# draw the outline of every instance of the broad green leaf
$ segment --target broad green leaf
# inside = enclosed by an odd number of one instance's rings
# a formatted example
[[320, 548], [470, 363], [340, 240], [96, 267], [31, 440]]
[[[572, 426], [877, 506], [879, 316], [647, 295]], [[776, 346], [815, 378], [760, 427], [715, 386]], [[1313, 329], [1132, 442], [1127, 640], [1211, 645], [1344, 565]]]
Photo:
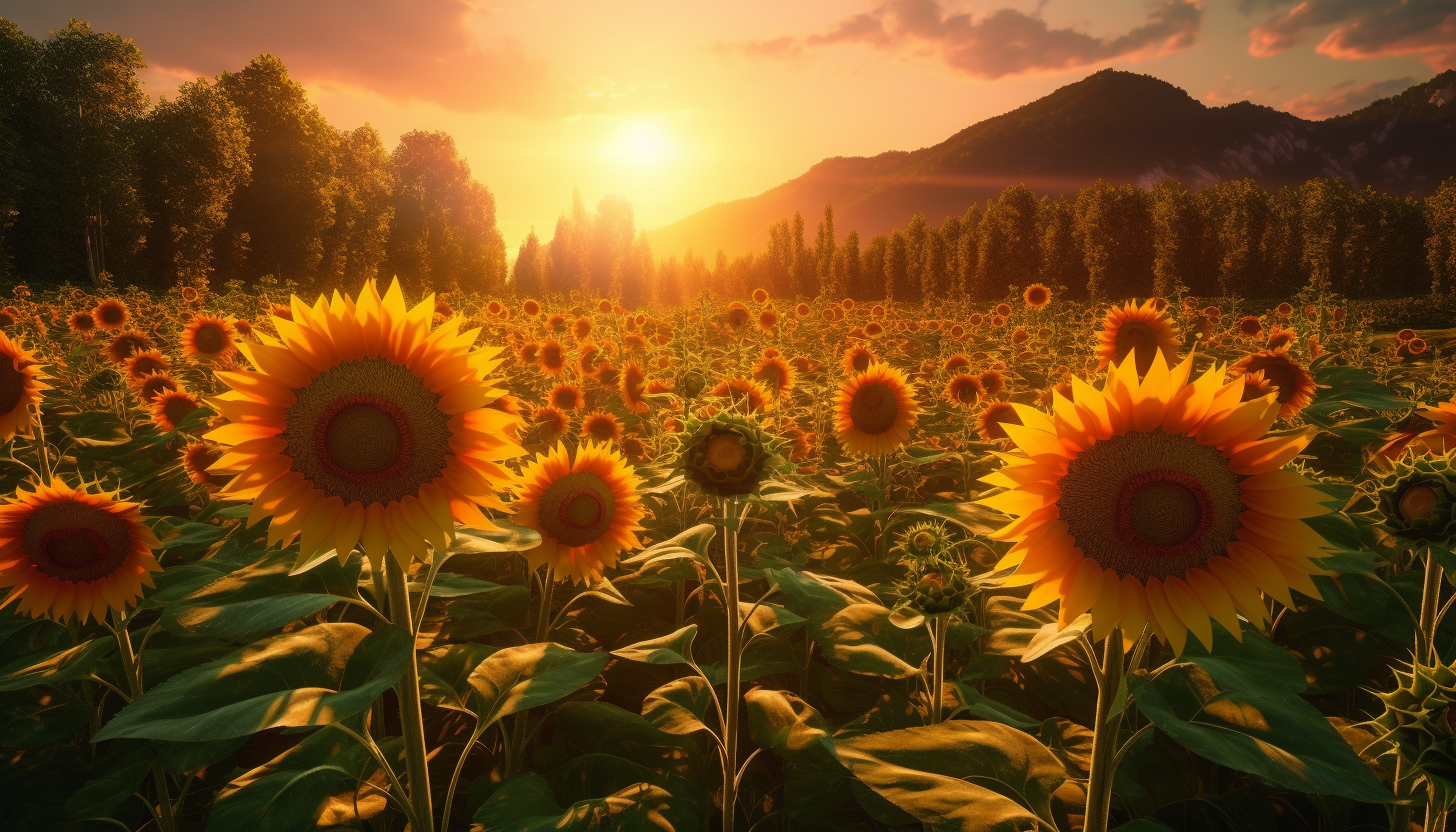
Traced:
[[1041, 723], [1014, 708], [990, 698], [972, 686], [959, 681], [951, 681], [956, 698], [971, 716], [978, 719], [998, 722], [1028, 731]]
[[[851, 800], [855, 780], [833, 754], [833, 743], [824, 720], [812, 707], [793, 694], [764, 688], [755, 688], [744, 695], [748, 727], [755, 742], [762, 747], [771, 749], [785, 761], [784, 789], [787, 813], [798, 823], [816, 823], [822, 820], [827, 812]], [[874, 800], [883, 800], [872, 794]]]
[[703, 721], [713, 706], [712, 690], [703, 678], [694, 675], [680, 678], [662, 685], [647, 695], [643, 703], [642, 716], [659, 729], [672, 734], [689, 734], [699, 730], [708, 730], [708, 726]]
[[1141, 713], [1176, 741], [1195, 753], [1227, 767], [1257, 775], [1279, 787], [1312, 794], [1334, 795], [1369, 802], [1385, 802], [1392, 797], [1318, 710], [1295, 694], [1257, 687], [1223, 692], [1207, 672], [1193, 663], [1174, 665], [1153, 679], [1135, 679], [1131, 690]]
[[227, 638], [266, 632], [301, 619], [332, 606], [340, 600], [339, 596], [320, 594], [289, 594], [212, 606], [193, 606], [180, 608], [168, 621], [176, 627], [197, 635]]
[[1065, 628], [1061, 628], [1056, 621], [1043, 625], [1031, 639], [1021, 657], [1021, 662], [1031, 662], [1044, 656], [1063, 645], [1072, 643], [1080, 639], [1091, 629], [1092, 619], [1091, 614], [1083, 613]]
[[343, 565], [332, 559], [305, 574], [291, 574], [292, 555], [283, 551], [273, 551], [260, 561], [235, 570], [210, 582], [163, 608], [162, 623], [167, 629], [223, 638], [240, 639], [280, 627], [327, 608], [342, 597], [353, 595], [361, 565], [359, 558]]
[[973, 501], [954, 503], [934, 503], [903, 509], [910, 513], [926, 515], [947, 520], [960, 526], [972, 534], [986, 537], [1007, 524], [1007, 516]]
[[1051, 796], [1066, 779], [1063, 763], [1030, 735], [996, 722], [956, 720], [934, 725], [864, 735], [835, 742], [837, 758], [871, 789], [922, 822], [962, 832], [1017, 832], [1038, 827], [1038, 820], [1052, 826]]
[[838, 667], [854, 672], [898, 679], [909, 678], [919, 674], [921, 664], [930, 651], [930, 640], [924, 630], [901, 630], [891, 620], [892, 610], [877, 604], [857, 603], [846, 606], [820, 625], [811, 625], [811, 634], [828, 661]]
[[57, 652], [44, 648], [21, 657], [0, 669], [0, 691], [13, 691], [40, 684], [58, 686], [82, 677], [103, 660], [118, 646], [116, 640], [109, 636], [93, 639]]
[[411, 641], [407, 630], [393, 624], [372, 632], [357, 623], [332, 623], [317, 625], [249, 645], [223, 658], [179, 673], [123, 708], [92, 741], [129, 737], [194, 742], [249, 735], [268, 728], [324, 725], [362, 712], [403, 674], [410, 657]]
[[1307, 680], [1297, 658], [1243, 622], [1242, 640], [1237, 640], [1217, 622], [1213, 622], [1213, 649], [1207, 652], [1196, 639], [1189, 640], [1180, 659], [1198, 665], [1224, 690], [1250, 690], [1271, 695], [1286, 694], [1297, 695], [1306, 692]]
[[463, 712], [475, 716], [479, 703], [476, 699], [475, 689], [469, 683], [470, 674], [488, 657], [499, 649], [492, 646], [474, 643], [445, 645], [424, 652], [418, 655], [421, 699], [435, 706]]
[[659, 665], [692, 664], [692, 644], [698, 629], [696, 624], [689, 624], [678, 630], [662, 637], [644, 641], [613, 651], [612, 655], [627, 660]]
[[850, 604], [859, 603], [879, 604], [879, 598], [873, 591], [851, 580], [804, 571], [797, 571], [786, 569], [768, 569], [763, 571], [766, 579], [779, 590], [787, 608], [802, 617], [811, 620], [825, 620]]
[[477, 715], [482, 725], [489, 725], [506, 716], [559, 700], [585, 685], [598, 675], [612, 657], [606, 653], [578, 653], [560, 645], [537, 643], [502, 649], [487, 657], [468, 677], [469, 684], [474, 688], [482, 703]]
[[131, 434], [126, 423], [110, 412], [96, 410], [82, 413], [68, 418], [61, 423], [61, 430], [78, 445], [84, 447], [113, 447], [123, 445], [131, 440]]
[[96, 769], [100, 775], [89, 780], [66, 801], [65, 811], [67, 817], [77, 819], [107, 817], [138, 790], [150, 769], [153, 757], [147, 743], [138, 741], [120, 744], [97, 761]]
[[536, 531], [514, 525], [504, 520], [493, 520], [497, 528], [489, 530], [483, 530], [471, 528], [456, 528], [454, 539], [448, 550], [448, 555], [497, 554], [531, 550], [540, 544], [540, 536]]
[[606, 797], [578, 801], [565, 809], [557, 804], [548, 783], [541, 776], [531, 772], [521, 772], [502, 784], [475, 813], [471, 820], [492, 832], [664, 832], [675, 832], [676, 828], [669, 818], [675, 799], [663, 788], [645, 783], [630, 786]]
[[[453, 598], [498, 591], [503, 588], [501, 585], [458, 573], [440, 572], [435, 577], [430, 587], [430, 597]], [[422, 587], [417, 583], [410, 586], [411, 593], [417, 594]]]
[[36, 748], [65, 739], [85, 726], [91, 719], [91, 709], [82, 701], [66, 692], [41, 685], [0, 694], [0, 742], [10, 749], [27, 749]]

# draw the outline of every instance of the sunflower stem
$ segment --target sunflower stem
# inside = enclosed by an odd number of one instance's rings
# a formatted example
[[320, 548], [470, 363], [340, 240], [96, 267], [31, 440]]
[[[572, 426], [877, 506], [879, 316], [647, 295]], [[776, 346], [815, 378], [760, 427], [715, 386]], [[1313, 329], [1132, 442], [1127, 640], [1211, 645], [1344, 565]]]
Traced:
[[[412, 644], [404, 676], [396, 687], [399, 701], [401, 724], [405, 750], [408, 791], [418, 825], [412, 832], [433, 832], [433, 818], [427, 762], [427, 754], [420, 694], [417, 654]], [[406, 569], [391, 554], [384, 558], [391, 620], [409, 630], [412, 640], [415, 633], [408, 592]]]
[[1446, 828], [1447, 812], [1438, 808], [1437, 792], [1434, 786], [1428, 784], [1428, 796], [1425, 821], [1423, 825], [1424, 832], [1445, 832]]
[[949, 615], [943, 614], [934, 618], [932, 674], [930, 697], [931, 713], [931, 724], [939, 724], [943, 718], [943, 690], [945, 682], [945, 665]]
[[1099, 687], [1083, 832], [1105, 832], [1108, 828], [1117, 734], [1120, 727], [1122, 713], [1112, 714], [1123, 676], [1124, 651], [1121, 630], [1115, 628], [1106, 636], [1101, 669], [1102, 683]]
[[725, 569], [723, 583], [727, 628], [726, 688], [724, 700], [723, 819], [722, 832], [734, 832], [737, 789], [737, 754], [739, 723], [738, 717], [739, 691], [741, 686], [742, 652], [739, 606], [737, 529], [733, 498], [724, 498], [723, 504]]
[[[117, 613], [114, 630], [118, 644], [123, 669], [131, 694], [131, 700], [135, 701], [143, 693], [143, 687], [140, 666], [131, 641], [126, 619]], [[160, 832], [175, 832], [176, 824], [166, 774], [159, 763], [153, 762], [151, 769], [157, 794], [158, 805], [156, 809], [156, 815]]]
[[1437, 620], [1437, 612], [1440, 601], [1440, 588], [1442, 577], [1442, 570], [1428, 549], [1425, 557], [1424, 577], [1421, 604], [1419, 612], [1419, 633], [1416, 647], [1418, 660], [1424, 664], [1432, 664], [1438, 660], [1438, 652], [1435, 647], [1435, 635]]

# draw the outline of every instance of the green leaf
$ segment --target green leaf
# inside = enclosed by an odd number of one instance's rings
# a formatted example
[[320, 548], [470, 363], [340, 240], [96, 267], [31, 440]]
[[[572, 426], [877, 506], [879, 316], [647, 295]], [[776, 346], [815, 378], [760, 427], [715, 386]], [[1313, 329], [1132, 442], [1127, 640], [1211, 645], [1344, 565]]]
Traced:
[[1042, 626], [1030, 640], [1025, 651], [1020, 657], [1022, 662], [1031, 662], [1044, 656], [1061, 646], [1077, 641], [1090, 631], [1093, 619], [1089, 613], [1084, 613], [1063, 629], [1058, 622], [1050, 622]]
[[[501, 585], [458, 573], [440, 572], [435, 577], [430, 587], [430, 597], [453, 598], [498, 591], [503, 588]], [[417, 594], [421, 588], [418, 584], [411, 584], [410, 591]]]
[[834, 741], [830, 738], [825, 721], [816, 710], [794, 694], [756, 687], [744, 695], [748, 727], [754, 740], [759, 746], [771, 749], [785, 760], [784, 791], [787, 811], [791, 819], [805, 825], [822, 821], [828, 812], [852, 799], [854, 779], [833, 754]]
[[498, 528], [489, 530], [460, 527], [456, 529], [454, 540], [448, 549], [448, 555], [496, 554], [526, 551], [534, 548], [540, 544], [540, 534], [534, 530], [516, 526], [504, 520], [492, 520]]
[[479, 705], [474, 688], [469, 683], [470, 674], [487, 658], [500, 648], [474, 643], [443, 645], [421, 653], [418, 658], [422, 700], [434, 706], [463, 712], [475, 716]]
[[659, 729], [668, 733], [681, 735], [709, 729], [703, 721], [713, 705], [712, 690], [703, 678], [694, 675], [685, 677], [666, 683], [648, 694], [644, 700], [642, 716]]
[[1193, 663], [1173, 665], [1153, 679], [1133, 678], [1132, 693], [1141, 713], [1165, 733], [1191, 751], [1227, 767], [1254, 774], [1279, 787], [1312, 794], [1334, 795], [1369, 802], [1388, 802], [1392, 797], [1338, 733], [1312, 705], [1286, 690], [1266, 694], [1263, 685], [1237, 691], [1221, 691], [1208, 672]]
[[330, 607], [341, 599], [337, 596], [321, 594], [291, 594], [236, 602], [213, 607], [199, 606], [167, 609], [178, 611], [168, 618], [170, 624], [196, 635], [231, 638], [265, 632], [296, 621]]
[[920, 514], [940, 518], [955, 523], [974, 535], [986, 537], [1007, 524], [1008, 516], [988, 508], [974, 501], [953, 503], [934, 503], [903, 509], [909, 513]]
[[920, 674], [920, 665], [931, 650], [930, 638], [923, 630], [902, 630], [893, 624], [891, 610], [878, 604], [858, 603], [846, 606], [821, 625], [811, 625], [811, 634], [828, 661], [837, 667], [857, 673], [876, 675], [898, 679], [909, 678]]
[[477, 715], [482, 725], [489, 725], [506, 716], [559, 700], [585, 685], [598, 675], [612, 657], [606, 653], [579, 653], [557, 644], [537, 643], [502, 649], [487, 658], [470, 674], [468, 681], [479, 696], [482, 703]]
[[112, 413], [94, 409], [68, 418], [61, 423], [61, 430], [78, 445], [84, 447], [112, 447], [126, 444], [132, 438], [127, 424]]
[[130, 742], [112, 750], [97, 761], [96, 769], [101, 775], [88, 781], [66, 801], [65, 812], [67, 817], [77, 819], [107, 817], [136, 792], [150, 769], [153, 758], [145, 742]]
[[558, 805], [546, 780], [533, 772], [522, 772], [509, 779], [497, 789], [475, 813], [472, 820], [492, 832], [673, 832], [677, 829], [669, 818], [675, 800], [664, 788], [644, 783], [635, 784], [606, 797], [578, 801], [564, 809]]
[[260, 634], [304, 618], [354, 594], [362, 561], [356, 559], [342, 565], [331, 559], [305, 574], [291, 574], [292, 556], [288, 551], [271, 551], [262, 559], [217, 578], [163, 608], [162, 625], [169, 630], [228, 639], [240, 639]]
[[1038, 826], [1038, 820], [1052, 826], [1051, 796], [1066, 779], [1063, 763], [1030, 735], [996, 722], [955, 720], [935, 725], [868, 734], [836, 742], [835, 750], [839, 760], [870, 788], [920, 821], [964, 832], [1017, 832]]
[[959, 702], [971, 716], [977, 719], [999, 722], [1020, 729], [1029, 730], [1037, 727], [1041, 723], [1014, 708], [997, 701], [983, 694], [975, 688], [959, 681], [951, 681], [951, 685]]
[[1236, 639], [1217, 622], [1213, 622], [1213, 649], [1207, 652], [1195, 638], [1188, 641], [1180, 660], [1197, 664], [1224, 690], [1252, 690], [1271, 695], [1285, 694], [1296, 695], [1304, 693], [1307, 687], [1305, 673], [1297, 658], [1243, 622], [1242, 641]]
[[692, 644], [698, 629], [696, 624], [689, 624], [674, 632], [658, 638], [644, 641], [613, 651], [612, 655], [627, 660], [659, 665], [692, 664]]
[[824, 621], [850, 604], [859, 603], [879, 604], [879, 598], [873, 591], [851, 580], [804, 571], [797, 572], [787, 569], [765, 569], [764, 575], [771, 585], [778, 589], [784, 600], [784, 606], [800, 616], [813, 621]]
[[127, 737], [196, 742], [248, 735], [268, 728], [324, 725], [362, 712], [403, 674], [413, 646], [407, 630], [392, 624], [372, 633], [357, 623], [332, 623], [317, 625], [255, 643], [220, 659], [179, 673], [126, 706], [94, 737], [92, 742]]
[[55, 653], [52, 648], [43, 648], [14, 660], [0, 670], [0, 691], [13, 691], [40, 684], [58, 686], [82, 677], [113, 651], [117, 646], [116, 640], [108, 636], [91, 640]]

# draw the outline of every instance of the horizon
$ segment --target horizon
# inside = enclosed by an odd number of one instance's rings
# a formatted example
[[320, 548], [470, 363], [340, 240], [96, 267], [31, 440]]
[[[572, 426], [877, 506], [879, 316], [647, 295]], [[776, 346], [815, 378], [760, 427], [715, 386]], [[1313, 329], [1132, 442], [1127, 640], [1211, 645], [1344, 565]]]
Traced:
[[[762, 3], [761, 15], [680, 9], [656, 2], [611, 9], [577, 2], [485, 9], [457, 0], [435, 0], [409, 7], [379, 0], [341, 26], [324, 3], [303, 8], [269, 3], [245, 17], [226, 7], [81, 1], [63, 5], [26, 0], [0, 4], [0, 13], [37, 38], [74, 17], [136, 42], [149, 66], [140, 75], [152, 100], [171, 95], [182, 81], [234, 71], [265, 51], [281, 59], [330, 123], [343, 130], [372, 123], [391, 149], [408, 130], [444, 130], [454, 137], [475, 178], [492, 190], [508, 252], [514, 252], [532, 227], [544, 242], [578, 189], [589, 210], [608, 195], [631, 203], [637, 229], [655, 230], [719, 203], [756, 195], [801, 175], [819, 161], [930, 147], [974, 124], [1015, 109], [1105, 68], [1156, 76], [1211, 107], [1247, 100], [1315, 120], [1348, 113], [1456, 67], [1455, 15], [1443, 17], [1433, 4], [1378, 4], [1351, 11], [1325, 2], [1217, 4], [1121, 2], [1097, 9], [1095, 21], [1067, 3], [1046, 3], [1027, 12], [995, 2], [900, 0], [882, 6], [806, 3], [787, 11]], [[194, 37], [203, 25], [212, 38]]]

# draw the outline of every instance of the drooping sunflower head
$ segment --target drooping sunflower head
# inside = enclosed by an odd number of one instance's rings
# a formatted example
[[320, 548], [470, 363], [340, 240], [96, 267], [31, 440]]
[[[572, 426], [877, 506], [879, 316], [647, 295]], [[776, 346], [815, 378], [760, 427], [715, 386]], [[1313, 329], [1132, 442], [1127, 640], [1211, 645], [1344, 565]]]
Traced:
[[1104, 318], [1096, 349], [1100, 370], [1111, 364], [1121, 364], [1128, 355], [1134, 355], [1139, 375], [1147, 374], [1155, 355], [1161, 353], [1168, 364], [1175, 360], [1180, 342], [1171, 317], [1166, 310], [1158, 310], [1151, 299], [1140, 305], [1130, 301], [1120, 306], [1113, 306]]
[[123, 611], [139, 600], [144, 586], [153, 586], [150, 574], [161, 569], [151, 551], [161, 544], [142, 522], [138, 504], [121, 500], [117, 494], [74, 489], [59, 480], [29, 491], [18, 489], [14, 497], [0, 508], [0, 587], [10, 588], [0, 608], [18, 600], [17, 610], [35, 618], [45, 614], [62, 621], [73, 616], [84, 622], [91, 616], [101, 619], [109, 608]]
[[977, 417], [977, 431], [984, 441], [990, 442], [1003, 441], [1010, 439], [1005, 428], [1006, 424], [1021, 424], [1019, 410], [1009, 402], [1001, 401], [992, 401], [985, 406]]
[[125, 363], [127, 359], [138, 353], [150, 351], [155, 349], [155, 345], [151, 338], [140, 332], [129, 330], [116, 334], [106, 348], [106, 355], [114, 363], [119, 365]]
[[1280, 418], [1289, 419], [1312, 402], [1316, 391], [1314, 379], [1307, 370], [1285, 351], [1264, 350], [1244, 357], [1230, 368], [1229, 373], [1236, 377], [1247, 373], [1260, 372], [1264, 380], [1276, 389]]
[[753, 378], [764, 387], [771, 396], [783, 400], [791, 397], [795, 381], [795, 370], [781, 357], [776, 355], [765, 357], [755, 364], [753, 370]]
[[835, 429], [840, 442], [850, 451], [877, 456], [893, 452], [908, 441], [911, 429], [918, 419], [919, 410], [914, 386], [901, 371], [886, 364], [873, 364], [864, 372], [853, 376], [842, 383], [835, 400]]
[[978, 403], [984, 393], [980, 381], [974, 376], [967, 374], [957, 374], [952, 377], [947, 384], [944, 394], [945, 400], [953, 406], [963, 409], [970, 409]]
[[745, 413], [756, 413], [773, 408], [773, 401], [766, 390], [754, 380], [740, 377], [735, 377], [719, 382], [706, 394], [711, 398], [725, 399], [729, 406]]
[[233, 325], [228, 319], [208, 314], [199, 314], [193, 316], [182, 332], [181, 341], [184, 356], [197, 360], [207, 360], [214, 361], [224, 359], [236, 352], [236, 336]]
[[92, 332], [98, 328], [94, 317], [92, 313], [87, 311], [79, 311], [72, 314], [68, 320], [68, 327], [71, 332], [84, 335]]
[[184, 390], [178, 389], [161, 392], [150, 399], [149, 405], [152, 419], [159, 429], [165, 432], [176, 431], [185, 418], [201, 407], [198, 398]]
[[645, 413], [650, 407], [644, 397], [647, 393], [646, 384], [646, 372], [640, 364], [634, 361], [626, 364], [623, 368], [619, 384], [620, 389], [625, 406], [634, 413]]
[[91, 314], [96, 326], [104, 330], [113, 331], [123, 329], [129, 317], [129, 311], [125, 303], [118, 299], [105, 299], [98, 303]]
[[531, 418], [540, 436], [547, 442], [553, 441], [567, 430], [570, 420], [566, 413], [556, 407], [548, 405], [536, 408]]
[[1023, 293], [1023, 299], [1027, 306], [1034, 310], [1039, 310], [1045, 307], [1049, 302], [1051, 298], [1051, 293], [1046, 287], [1038, 283], [1028, 286]]
[[1456, 535], [1456, 456], [1449, 452], [1439, 456], [1407, 455], [1394, 460], [1390, 471], [1380, 479], [1378, 494], [1379, 506], [1385, 518], [1385, 526], [1398, 537], [1417, 542], [1446, 542]]
[[578, 448], [573, 458], [563, 443], [526, 464], [511, 486], [517, 497], [510, 505], [518, 525], [536, 530], [541, 536], [541, 544], [526, 554], [533, 567], [549, 563], [558, 579], [587, 582], [601, 578], [605, 570], [614, 566], [621, 551], [640, 546], [636, 533], [645, 514], [640, 502], [641, 481], [620, 453], [589, 441]]
[[725, 314], [725, 319], [728, 326], [734, 330], [738, 330], [748, 322], [750, 315], [749, 311], [745, 305], [740, 302], [732, 302], [728, 307]]
[[214, 491], [226, 484], [230, 477], [209, 472], [209, 468], [221, 459], [223, 451], [209, 443], [200, 441], [192, 441], [184, 447], [181, 457], [183, 468], [191, 481], [206, 488], [210, 491]]
[[602, 411], [597, 411], [584, 417], [582, 423], [582, 435], [584, 439], [607, 445], [615, 444], [621, 440], [623, 433], [623, 426], [616, 416], [610, 413]]
[[861, 345], [855, 345], [846, 350], [841, 359], [841, 365], [845, 373], [851, 375], [864, 372], [878, 360], [875, 355], [868, 347]]
[[158, 350], [146, 350], [132, 355], [125, 363], [125, 376], [127, 380], [134, 383], [139, 381], [149, 374], [168, 370], [170, 366], [169, 359]]
[[1307, 445], [1313, 433], [1264, 436], [1279, 414], [1273, 396], [1242, 402], [1243, 379], [1226, 382], [1224, 370], [1215, 367], [1191, 381], [1191, 358], [1170, 369], [1158, 354], [1140, 382], [1133, 359], [1114, 366], [1101, 390], [1072, 377], [1076, 402], [1057, 396], [1051, 414], [1015, 404], [1022, 424], [1002, 424], [1017, 449], [1002, 469], [984, 480], [1007, 490], [982, 501], [1017, 518], [995, 536], [1014, 545], [997, 568], [1016, 568], [1007, 585], [1034, 585], [1025, 605], [1031, 609], [1059, 600], [1062, 626], [1090, 610], [1096, 637], [1120, 626], [1129, 634], [1148, 624], [1180, 654], [1190, 630], [1206, 647], [1212, 644], [1210, 617], [1238, 637], [1238, 613], [1255, 620], [1266, 615], [1261, 591], [1292, 607], [1291, 589], [1319, 597], [1309, 575], [1321, 572], [1313, 562], [1329, 546], [1303, 519], [1330, 512], [1318, 491], [1300, 474], [1282, 468]]
[[408, 309], [397, 281], [382, 297], [369, 280], [356, 301], [348, 296], [321, 297], [311, 306], [294, 297], [292, 321], [273, 318], [280, 339], [237, 345], [255, 370], [216, 374], [233, 389], [212, 402], [230, 422], [206, 437], [229, 447], [218, 469], [239, 474], [224, 491], [225, 498], [254, 501], [250, 522], [271, 515], [269, 542], [286, 544], [301, 537], [301, 558], [334, 549], [342, 560], [359, 544], [373, 560], [389, 549], [402, 564], [444, 548], [456, 521], [482, 528], [494, 527], [479, 508], [503, 508], [498, 492], [510, 477], [500, 463], [521, 453], [511, 436], [518, 417], [488, 406], [502, 393], [488, 379], [499, 363], [497, 348], [471, 349], [478, 331], [459, 332], [461, 318], [451, 317], [432, 330], [433, 298]]
[[679, 437], [678, 467], [703, 491], [721, 498], [754, 493], [762, 481], [778, 464], [781, 441], [771, 436], [755, 421], [740, 413], [721, 410], [704, 418], [690, 420]]
[[43, 390], [52, 389], [43, 381], [46, 377], [32, 352], [26, 350], [17, 342], [0, 331], [0, 442], [4, 442], [16, 435], [31, 437], [35, 421], [30, 406], [40, 404]]

